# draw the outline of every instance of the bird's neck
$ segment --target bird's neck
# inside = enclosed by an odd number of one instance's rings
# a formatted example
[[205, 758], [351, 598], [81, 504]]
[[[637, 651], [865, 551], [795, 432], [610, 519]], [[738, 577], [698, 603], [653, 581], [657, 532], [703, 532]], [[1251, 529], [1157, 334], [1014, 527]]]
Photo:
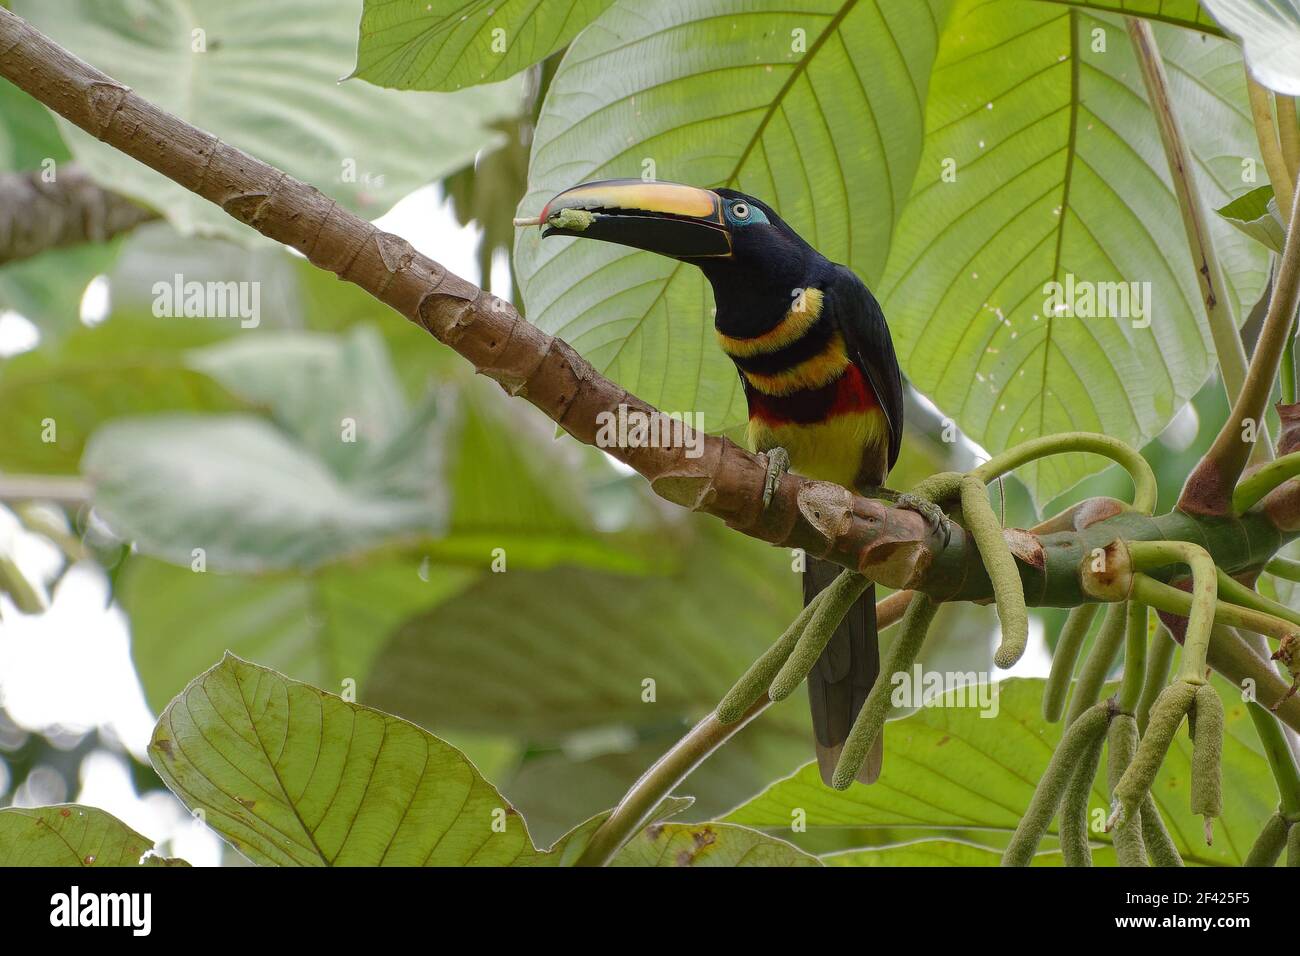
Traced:
[[802, 279], [764, 275], [741, 275], [725, 273], [709, 275], [715, 298], [715, 328], [721, 334], [737, 338], [752, 338], [771, 331], [782, 322], [808, 286]]

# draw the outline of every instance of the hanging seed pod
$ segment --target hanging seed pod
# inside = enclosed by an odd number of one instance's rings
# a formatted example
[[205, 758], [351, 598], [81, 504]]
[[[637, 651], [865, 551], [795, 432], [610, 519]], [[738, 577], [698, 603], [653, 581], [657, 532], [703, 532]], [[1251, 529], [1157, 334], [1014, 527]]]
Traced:
[[1089, 807], [1094, 783], [1100, 764], [1104, 740], [1099, 734], [1071, 776], [1062, 803], [1059, 821], [1060, 843], [1065, 865], [1075, 867], [1091, 867], [1093, 863], [1090, 845], [1089, 820]]
[[994, 664], [1000, 668], [1011, 668], [1024, 653], [1028, 638], [1028, 617], [1023, 586], [1017, 565], [1002, 531], [1001, 524], [990, 503], [984, 481], [968, 475], [961, 483], [961, 500], [964, 519], [982, 558], [992, 585], [1003, 638], [994, 654]]
[[804, 681], [856, 600], [871, 582], [861, 575], [851, 572], [843, 572], [822, 592], [824, 596], [816, 611], [810, 618], [804, 631], [795, 644], [792, 652], [772, 680], [768, 694], [773, 701], [785, 700]]
[[1166, 827], [1152, 796], [1148, 793], [1141, 806], [1142, 835], [1151, 864], [1158, 867], [1183, 867], [1184, 863]]
[[1287, 867], [1300, 867], [1300, 825], [1292, 824], [1289, 827], [1287, 839]]
[[1191, 726], [1193, 737], [1191, 811], [1204, 817], [1207, 846], [1213, 842], [1213, 820], [1222, 814], [1221, 772], [1224, 726], [1224, 709], [1218, 694], [1209, 684], [1201, 686], [1196, 693], [1190, 714], [1194, 716]]
[[1085, 758], [1097, 741], [1104, 737], [1111, 715], [1110, 705], [1103, 701], [1087, 711], [1067, 728], [1034, 792], [1031, 802], [1004, 852], [1001, 862], [1003, 866], [1028, 866], [1063, 800], [1065, 790], [1075, 769]]
[[[1139, 738], [1136, 719], [1129, 714], [1119, 713], [1111, 721], [1108, 736], [1108, 781], [1112, 794], [1135, 757], [1139, 744]], [[1118, 824], [1113, 835], [1119, 865], [1127, 867], [1147, 866], [1147, 851], [1145, 845], [1141, 809]]]
[[908, 672], [919, 654], [939, 605], [928, 597], [919, 594], [912, 601], [900, 624], [900, 632], [890, 648], [888, 659], [882, 663], [882, 668], [847, 737], [833, 775], [832, 786], [840, 790], [847, 789], [855, 779], [883, 727], [890, 705], [890, 699], [893, 687], [889, 675]]
[[721, 700], [715, 712], [720, 724], [730, 724], [736, 722], [768, 689], [774, 676], [788, 658], [822, 600], [826, 592], [822, 591], [804, 608], [777, 641], [757, 660], [748, 669]]
[[[1293, 833], [1300, 828], [1289, 825], [1281, 813], [1277, 812], [1268, 819], [1252, 847], [1243, 865], [1249, 867], [1274, 867], [1282, 853], [1284, 847], [1288, 847], [1289, 839], [1289, 831]], [[1291, 858], [1287, 862], [1292, 865]]]
[[1083, 643], [1099, 608], [1097, 603], [1084, 603], [1072, 609], [1061, 631], [1053, 654], [1050, 673], [1044, 688], [1042, 705], [1044, 718], [1049, 722], [1058, 722], [1062, 716], [1074, 669]]
[[1135, 757], [1114, 789], [1115, 805], [1108, 825], [1112, 827], [1124, 816], [1133, 812], [1139, 807], [1150, 790], [1160, 766], [1177, 731], [1195, 698], [1199, 685], [1179, 680], [1165, 689], [1153, 705], [1146, 734], [1142, 737]]

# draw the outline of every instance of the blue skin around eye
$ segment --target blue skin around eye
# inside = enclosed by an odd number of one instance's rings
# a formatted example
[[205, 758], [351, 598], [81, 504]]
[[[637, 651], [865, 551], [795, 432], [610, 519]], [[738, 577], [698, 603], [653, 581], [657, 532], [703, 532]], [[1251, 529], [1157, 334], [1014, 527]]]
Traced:
[[733, 202], [725, 204], [725, 214], [729, 223], [734, 226], [742, 226], [760, 223], [767, 224], [769, 221], [765, 215], [760, 209], [753, 205], [748, 205], [749, 213], [749, 217], [745, 219], [738, 219], [732, 215]]

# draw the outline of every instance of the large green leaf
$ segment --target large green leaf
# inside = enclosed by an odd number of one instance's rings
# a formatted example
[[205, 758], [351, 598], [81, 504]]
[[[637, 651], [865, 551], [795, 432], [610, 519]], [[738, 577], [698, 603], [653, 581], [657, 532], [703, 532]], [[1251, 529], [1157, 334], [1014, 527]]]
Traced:
[[47, 159], [60, 164], [69, 157], [67, 148], [62, 141], [51, 113], [35, 99], [6, 80], [0, 83], [0, 170], [38, 170]]
[[367, 700], [371, 691], [365, 678], [375, 654], [400, 622], [445, 598], [467, 582], [469, 573], [445, 568], [422, 575], [417, 559], [379, 556], [364, 561], [334, 564], [306, 573], [296, 571], [263, 576], [200, 573], [138, 556], [126, 562], [117, 595], [130, 620], [132, 656], [149, 704], [158, 711], [213, 659], [227, 650], [259, 660], [292, 677], [339, 693], [350, 678], [360, 699]]
[[[704, 529], [705, 541], [689, 549], [687, 561], [676, 574], [635, 577], [570, 567], [486, 575], [458, 596], [407, 622], [380, 656], [371, 679], [371, 703], [430, 727], [489, 732], [526, 732], [533, 740], [554, 743], [568, 734], [606, 725], [661, 726], [701, 717], [797, 612], [799, 587], [786, 556], [728, 532]], [[654, 680], [654, 702], [643, 701], [643, 681]]]
[[[93, 431], [112, 418], [164, 411], [234, 411], [247, 406], [202, 372], [186, 366], [182, 349], [208, 343], [221, 332], [210, 323], [113, 317], [97, 327], [77, 329], [54, 353], [46, 350], [23, 354], [0, 364], [0, 431], [6, 438], [0, 445], [0, 469], [18, 472], [71, 474], [76, 472], [85, 446]], [[46, 422], [52, 419], [53, 433]]]
[[[587, 568], [566, 567], [485, 575], [462, 593], [405, 623], [378, 656], [363, 699], [443, 734], [473, 732], [513, 735], [534, 754], [502, 787], [534, 823], [534, 832], [548, 838], [617, 800], [632, 782], [692, 724], [710, 710], [735, 678], [775, 638], [798, 609], [799, 585], [786, 554], [701, 523], [697, 540], [687, 546], [683, 565], [674, 573], [635, 577]], [[803, 699], [783, 703], [693, 775], [680, 791], [698, 798], [691, 819], [706, 819], [731, 807], [806, 758], [810, 741]], [[653, 681], [653, 701], [643, 693], [647, 679]]]
[[[888, 846], [828, 854], [820, 858], [828, 866], [904, 867], [931, 866], [946, 867], [967, 867], [1000, 866], [1001, 851], [971, 842], [953, 839], [924, 839]], [[1064, 862], [1061, 852], [1055, 848], [1036, 853], [1032, 866], [1063, 866]], [[1113, 848], [1107, 846], [1093, 849], [1094, 865], [1114, 866], [1117, 862]]]
[[[560, 746], [548, 752], [538, 752], [539, 746], [530, 742], [526, 721], [513, 731], [528, 757], [509, 775], [499, 776], [499, 787], [524, 814], [536, 839], [543, 842], [555, 839], [583, 817], [618, 803], [632, 784], [682, 737], [689, 727], [685, 720], [666, 720], [658, 725], [605, 725], [565, 736]], [[801, 704], [765, 715], [767, 719], [747, 728], [703, 762], [675, 792], [691, 796], [693, 805], [681, 813], [681, 820], [696, 822], [711, 821], [740, 804], [805, 761], [812, 750], [805, 705]], [[461, 745], [465, 732], [448, 732], [449, 738]]]
[[[760, 828], [789, 828], [798, 809], [805, 811], [807, 827], [936, 827], [998, 831], [1004, 836], [1016, 827], [1060, 737], [1060, 724], [1046, 724], [1040, 715], [1043, 681], [1013, 679], [1000, 684], [998, 716], [989, 719], [972, 707], [928, 707], [889, 725], [887, 754], [881, 779], [871, 787], [855, 786], [843, 792], [826, 789], [812, 763], [726, 816], [726, 820]], [[1215, 845], [1205, 846], [1201, 819], [1191, 813], [1189, 804], [1191, 747], [1186, 733], [1178, 734], [1151, 792], [1185, 861], [1210, 865], [1241, 864], [1262, 824], [1275, 809], [1276, 791], [1240, 694], [1224, 682], [1216, 681], [1226, 704], [1226, 732], [1222, 772], [1224, 815], [1215, 824]], [[1099, 772], [1091, 800], [1094, 820], [1110, 812], [1103, 772]], [[1109, 843], [1110, 834], [1093, 832], [1094, 842]]]
[[650, 495], [641, 484], [631, 492], [641, 513], [605, 521], [599, 516], [598, 487], [615, 476], [603, 458], [584, 472], [584, 464], [595, 453], [553, 439], [554, 424], [537, 412], [505, 397], [496, 386], [472, 377], [460, 383], [448, 431], [448, 484], [451, 501], [451, 522], [446, 534], [426, 543], [425, 552], [433, 560], [464, 563], [485, 569], [501, 554], [510, 569], [547, 567], [560, 562], [612, 571], [637, 572], [671, 566], [674, 548], [664, 548], [663, 524]]
[[[362, 325], [343, 336], [297, 332], [269, 332], [254, 336], [241, 336], [192, 354], [188, 362], [248, 402], [268, 408], [272, 419], [335, 472], [346, 477], [365, 468], [395, 439], [408, 417], [406, 400], [394, 375], [382, 338], [372, 327]], [[347, 422], [353, 423], [355, 432], [351, 441], [340, 440]]]
[[[396, 94], [363, 83], [338, 84], [352, 63], [357, 17], [355, 0], [202, 0], [18, 0], [14, 11], [69, 49], [157, 105], [321, 189], [348, 208], [373, 218], [410, 191], [465, 164], [497, 137], [485, 125], [518, 109], [519, 85], [514, 83], [455, 94]], [[222, 211], [65, 122], [61, 126], [75, 155], [103, 184], [155, 206], [182, 232], [218, 233], [249, 240], [257, 237]]]
[[1300, 3], [1295, 0], [1204, 0], [1205, 5], [1226, 30], [1242, 39], [1246, 58], [1253, 72], [1266, 87], [1293, 96], [1300, 95]]
[[[881, 274], [893, 225], [910, 185], [919, 155], [927, 82], [948, 0], [673, 0], [648, 9], [637, 0], [620, 0], [572, 44], [553, 82], [538, 122], [522, 214], [535, 214], [552, 195], [583, 180], [643, 175], [707, 186], [733, 186], [766, 199], [819, 250], [873, 280]], [[701, 411], [709, 431], [720, 431], [743, 421], [744, 405], [733, 367], [711, 340], [711, 293], [695, 268], [605, 243], [552, 239], [542, 243], [536, 230], [525, 230], [516, 242], [516, 263], [530, 321], [570, 342], [602, 371], [639, 396], [669, 411]]]
[[114, 421], [97, 432], [87, 447], [81, 467], [95, 485], [95, 506], [116, 532], [144, 552], [187, 567], [195, 560], [199, 548], [207, 570], [260, 571], [291, 567], [309, 568], [344, 556], [362, 553], [389, 539], [437, 532], [442, 513], [431, 488], [426, 494], [394, 495], [387, 488], [341, 479], [312, 454], [265, 420], [249, 415], [165, 415]]
[[396, 540], [413, 541], [442, 530], [447, 512], [441, 478], [440, 418], [432, 395], [409, 411], [377, 333], [361, 326], [345, 337], [270, 332], [247, 336], [191, 353], [188, 361], [269, 413], [272, 421], [252, 416], [178, 415], [116, 420], [97, 432], [87, 448], [81, 467], [96, 484], [96, 506], [120, 534], [148, 553], [188, 567], [201, 547], [208, 570], [256, 572], [294, 567], [310, 568]]
[[166, 783], [190, 808], [204, 810], [207, 823], [253, 862], [270, 865], [526, 865], [543, 856], [531, 842], [522, 818], [456, 749], [414, 725], [230, 656], [194, 680], [163, 712], [149, 747], [151, 759]]
[[1218, 25], [1198, 0], [1044, 0], [1050, 2], [1066, 4], [1125, 15], [1183, 27], [1214, 35], [1224, 35]]
[[672, 866], [680, 867], [789, 866], [819, 866], [820, 860], [791, 845], [746, 828], [716, 823], [689, 825], [668, 823], [650, 826], [633, 838], [614, 860], [613, 865], [619, 867], [643, 867]]
[[[206, 822], [249, 859], [264, 865], [315, 866], [419, 865], [424, 866], [553, 866], [570, 864], [603, 817], [595, 817], [572, 831], [547, 852], [535, 849], [523, 819], [456, 748], [406, 721], [345, 700], [229, 655], [198, 678], [165, 709], [148, 748], [153, 764], [170, 788], [192, 809], [202, 809]], [[735, 826], [686, 827], [671, 824], [637, 839], [617, 860], [622, 865], [816, 865], [816, 860], [775, 839]], [[680, 802], [668, 802], [668, 813], [680, 809]]]
[[450, 90], [506, 78], [560, 49], [610, 4], [611, 0], [486, 0], [365, 0], [361, 21], [355, 75], [383, 87], [424, 90]]
[[[1140, 446], [1159, 433], [1200, 386], [1212, 367], [1210, 337], [1181, 218], [1137, 64], [1121, 21], [1058, 5], [964, 0], [944, 35], [928, 102], [926, 146], [911, 196], [898, 226], [881, 291], [905, 373], [972, 438], [992, 452], [1041, 435], [1073, 430], [1100, 431]], [[1183, 117], [1203, 196], [1216, 207], [1250, 187], [1242, 181], [1242, 159], [1256, 152], [1237, 51], [1230, 42], [1160, 25], [1156, 31], [1168, 67], [1175, 108]], [[1073, 281], [1101, 290], [1100, 283], [1145, 282], [1146, 328], [1130, 304], [1127, 314], [1091, 318], [1049, 309], [1048, 283]], [[1217, 219], [1211, 229], [1230, 280], [1230, 299], [1243, 321], [1266, 281], [1268, 253]], [[1076, 455], [1051, 458], [1023, 472], [1040, 504], [1102, 465], [1098, 459]]]
[[1285, 231], [1279, 215], [1277, 203], [1271, 185], [1263, 185], [1240, 196], [1232, 202], [1218, 209], [1217, 213], [1241, 231], [1257, 241], [1272, 252], [1281, 253], [1285, 242]]
[[152, 853], [153, 842], [104, 811], [93, 807], [69, 804], [28, 809], [11, 807], [0, 810], [0, 867], [85, 867], [188, 866], [183, 860], [163, 857]]

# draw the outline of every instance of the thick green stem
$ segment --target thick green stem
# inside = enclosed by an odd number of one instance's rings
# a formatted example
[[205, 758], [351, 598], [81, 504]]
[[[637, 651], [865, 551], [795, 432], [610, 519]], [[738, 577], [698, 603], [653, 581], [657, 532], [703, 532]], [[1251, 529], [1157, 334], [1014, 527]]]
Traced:
[[1247, 363], [1225, 275], [1215, 248], [1206, 207], [1196, 183], [1196, 166], [1173, 107], [1166, 73], [1149, 22], [1129, 17], [1126, 23], [1142, 74], [1151, 108], [1161, 139], [1175, 193], [1181, 212], [1192, 260], [1227, 395], [1230, 401], [1239, 393], [1246, 374]]
[[1114, 790], [1115, 805], [1110, 820], [1111, 826], [1134, 812], [1144, 801], [1177, 731], [1193, 702], [1200, 685], [1181, 680], [1177, 680], [1164, 690], [1153, 707], [1147, 731], [1142, 737], [1137, 753]]
[[1158, 542], [1131, 542], [1128, 549], [1135, 568], [1141, 570], [1176, 563], [1188, 564], [1192, 574], [1193, 587], [1179, 675], [1180, 679], [1197, 684], [1206, 682], [1206, 660], [1217, 598], [1217, 569], [1211, 555], [1203, 547], [1187, 542], [1162, 541]]
[[1071, 684], [1074, 669], [1082, 646], [1099, 607], [1098, 603], [1086, 603], [1072, 609], [1062, 629], [1053, 653], [1050, 672], [1044, 688], [1043, 701], [1043, 713], [1046, 720], [1053, 723], [1060, 720]]
[[969, 473], [985, 484], [1029, 462], [1053, 455], [1074, 452], [1089, 452], [1106, 457], [1120, 464], [1126, 469], [1134, 483], [1133, 508], [1144, 514], [1151, 514], [1157, 501], [1158, 488], [1154, 472], [1149, 464], [1139, 453], [1123, 442], [1102, 434], [1075, 432], [1041, 437], [1027, 441], [995, 456]]
[[1108, 605], [1106, 615], [1078, 679], [1075, 681], [1066, 723], [1072, 724], [1096, 704], [1098, 696], [1104, 685], [1124, 639], [1127, 621], [1127, 607], [1125, 601]]
[[1289, 181], [1295, 184], [1300, 173], [1300, 124], [1297, 120], [1296, 101], [1295, 96], [1274, 93], [1279, 142]]
[[1290, 622], [1300, 628], [1300, 614], [1288, 607], [1270, 599], [1236, 580], [1219, 569], [1217, 573], [1219, 599], [1225, 602], [1260, 612]]
[[1117, 700], [1118, 709], [1127, 714], [1134, 714], [1145, 683], [1148, 640], [1148, 606], [1131, 600], [1128, 604], [1126, 631], [1124, 666], [1122, 681]]
[[1294, 755], [1289, 746], [1282, 726], [1274, 714], [1255, 701], [1251, 701], [1247, 706], [1279, 791], [1281, 811], [1289, 820], [1300, 820], [1300, 773]]
[[1151, 708], [1168, 681], [1169, 670], [1177, 645], [1172, 635], [1163, 624], [1159, 624], [1153, 636], [1143, 688], [1134, 712], [1141, 733], [1145, 732]]
[[1143, 838], [1151, 864], [1158, 867], [1182, 867], [1184, 863], [1166, 827], [1153, 797], [1148, 793], [1140, 808]]
[[[1296, 632], [1297, 628], [1289, 622], [1259, 611], [1220, 601], [1216, 603], [1214, 610], [1214, 623], [1243, 629], [1279, 639]], [[1191, 613], [1193, 597], [1186, 592], [1140, 573], [1133, 576], [1131, 592], [1134, 598], [1162, 611], [1186, 617]]]
[[756, 702], [741, 720], [725, 725], [712, 714], [708, 715], [642, 775], [611, 813], [610, 817], [598, 828], [576, 862], [576, 866], [605, 866], [641, 828], [666, 796], [706, 758], [766, 708], [771, 702], [763, 699]]
[[1099, 734], [1070, 777], [1063, 799], [1059, 817], [1059, 838], [1065, 865], [1073, 867], [1091, 867], [1093, 863], [1090, 844], [1089, 821], [1089, 811], [1090, 801], [1106, 738]]
[[855, 779], [883, 727], [890, 705], [892, 686], [890, 675], [909, 672], [920, 651], [938, 606], [932, 599], [920, 596], [911, 602], [903, 618], [899, 632], [890, 649], [888, 659], [884, 662], [877, 679], [858, 714], [846, 740], [832, 778], [832, 786], [839, 790], [847, 789]]
[[1281, 213], [1285, 220], [1291, 208], [1293, 184], [1274, 124], [1272, 101], [1269, 90], [1256, 81], [1247, 67], [1246, 74], [1248, 96], [1261, 155]]
[[1300, 299], [1300, 217], [1288, 206], [1290, 218], [1285, 244], [1277, 265], [1269, 306], [1240, 392], [1235, 398], [1231, 412], [1212, 445], [1187, 481], [1179, 502], [1181, 509], [1207, 514], [1226, 514], [1232, 511], [1232, 496], [1255, 443], [1244, 440], [1243, 433], [1252, 424], [1258, 436], [1263, 437], [1263, 418]]
[[1002, 866], [1029, 866], [1052, 820], [1061, 805], [1065, 788], [1079, 763], [1085, 759], [1096, 742], [1105, 736], [1111, 715], [1109, 704], [1103, 702], [1095, 705], [1067, 728], [1035, 790], [1029, 806], [1019, 823], [1002, 857]]
[[1287, 843], [1288, 832], [1295, 828], [1279, 813], [1275, 813], [1266, 822], [1242, 865], [1249, 867], [1274, 867]]
[[1001, 525], [989, 502], [985, 482], [975, 474], [963, 479], [960, 487], [963, 516], [968, 529], [974, 538], [992, 583], [1002, 636], [994, 657], [995, 666], [1005, 669], [1010, 668], [1023, 655], [1028, 639], [1028, 618], [1023, 587], [1010, 547], [1002, 534]]
[[1264, 569], [1274, 575], [1293, 582], [1300, 582], [1300, 561], [1284, 557], [1278, 556], [1269, 560]]
[[1250, 509], [1269, 493], [1285, 481], [1300, 475], [1300, 452], [1293, 452], [1266, 464], [1237, 484], [1233, 494], [1232, 502], [1234, 514], [1241, 514]]
[[[1135, 757], [1139, 744], [1139, 735], [1136, 721], [1130, 714], [1118, 713], [1111, 720], [1108, 735], [1108, 785], [1112, 794]], [[1147, 852], [1144, 839], [1143, 810], [1139, 810], [1115, 828], [1113, 838], [1119, 865], [1127, 867], [1140, 867], [1147, 865]]]

